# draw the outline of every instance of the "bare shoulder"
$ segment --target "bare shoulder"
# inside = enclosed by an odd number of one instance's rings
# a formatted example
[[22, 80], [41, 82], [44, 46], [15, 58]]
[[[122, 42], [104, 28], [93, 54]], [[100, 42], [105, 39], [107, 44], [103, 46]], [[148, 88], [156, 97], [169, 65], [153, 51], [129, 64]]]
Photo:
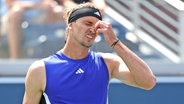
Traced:
[[40, 100], [42, 94], [45, 88], [46, 79], [45, 78], [46, 74], [45, 76], [45, 71], [44, 62], [40, 60], [41, 61], [36, 61], [30, 65], [30, 66], [27, 73], [25, 83], [25, 93], [23, 101], [23, 104], [38, 104]]
[[41, 60], [37, 61], [35, 61], [35, 62], [31, 64], [28, 70], [26, 77], [26, 82], [29, 83], [33, 83], [38, 87], [39, 85], [41, 89], [44, 90], [45, 82], [46, 78], [45, 80], [46, 76], [45, 78], [46, 74], [45, 76], [45, 66], [43, 61]]
[[36, 61], [30, 65], [28, 72], [28, 73], [32, 73], [39, 74], [39, 75], [43, 73], [44, 71], [45, 73], [45, 66], [43, 61], [41, 60], [37, 60], [39, 61]]

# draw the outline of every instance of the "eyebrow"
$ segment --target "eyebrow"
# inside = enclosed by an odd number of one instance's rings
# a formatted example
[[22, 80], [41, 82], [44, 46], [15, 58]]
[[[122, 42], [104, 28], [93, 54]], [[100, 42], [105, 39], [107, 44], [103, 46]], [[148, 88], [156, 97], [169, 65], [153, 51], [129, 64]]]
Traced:
[[91, 25], [95, 24], [94, 23], [88, 20], [86, 20], [83, 22]]
[[93, 24], [93, 22], [89, 21], [83, 21], [86, 23]]

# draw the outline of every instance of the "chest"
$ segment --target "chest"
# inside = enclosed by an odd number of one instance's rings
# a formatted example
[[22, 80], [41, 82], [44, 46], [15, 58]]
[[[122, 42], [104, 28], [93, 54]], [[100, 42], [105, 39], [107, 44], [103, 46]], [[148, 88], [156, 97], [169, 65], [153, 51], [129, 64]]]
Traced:
[[109, 81], [109, 76], [106, 64], [105, 63], [101, 58], [94, 58], [93, 60], [90, 58], [80, 61], [74, 61], [62, 60], [62, 62], [57, 61], [53, 63], [47, 63], [46, 68], [46, 87], [45, 91], [48, 95], [52, 103], [53, 102], [67, 102], [69, 101], [74, 102], [77, 104], [83, 104], [82, 102], [86, 102], [84, 104], [91, 104], [88, 102], [104, 102], [106, 101], [108, 85]]
[[56, 65], [53, 66], [55, 67], [51, 67], [51, 66], [47, 68], [47, 75], [46, 88], [52, 92], [53, 93], [68, 93], [68, 91], [70, 92], [77, 93], [83, 91], [81, 92], [86, 92], [93, 91], [97, 89], [102, 88], [108, 85], [108, 73], [106, 65], [103, 62], [99, 61], [87, 61], [80, 63], [76, 63], [66, 62], [60, 63]]

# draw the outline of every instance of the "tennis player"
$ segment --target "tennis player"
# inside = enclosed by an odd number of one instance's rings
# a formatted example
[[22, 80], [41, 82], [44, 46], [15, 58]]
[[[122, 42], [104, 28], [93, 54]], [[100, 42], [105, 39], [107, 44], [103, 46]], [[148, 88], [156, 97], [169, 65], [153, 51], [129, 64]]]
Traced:
[[[100, 11], [93, 4], [89, 3], [83, 3], [73, 8], [67, 9], [64, 17], [66, 20], [67, 25], [66, 30], [66, 43], [64, 47], [53, 55], [35, 62], [31, 65], [28, 71], [25, 82], [25, 93], [23, 101], [23, 104], [88, 104], [107, 104], [108, 90], [109, 83], [110, 79], [114, 78], [118, 79], [124, 83], [131, 86], [137, 87], [142, 89], [149, 90], [153, 88], [156, 83], [156, 79], [154, 75], [148, 65], [128, 48], [118, 39], [113, 31], [111, 24], [102, 21], [102, 17]], [[106, 43], [116, 51], [118, 55], [107, 53], [94, 52], [90, 50], [90, 46], [91, 47], [95, 39], [101, 32], [104, 36]]]

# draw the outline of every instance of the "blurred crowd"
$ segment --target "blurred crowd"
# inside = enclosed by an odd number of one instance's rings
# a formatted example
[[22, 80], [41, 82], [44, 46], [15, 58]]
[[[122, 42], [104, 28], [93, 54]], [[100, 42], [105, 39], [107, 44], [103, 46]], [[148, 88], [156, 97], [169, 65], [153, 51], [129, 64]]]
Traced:
[[[22, 52], [22, 48], [24, 44], [23, 41], [26, 41], [32, 38], [28, 38], [31, 37], [30, 35], [35, 35], [34, 30], [26, 32], [24, 32], [24, 28], [30, 23], [31, 24], [37, 24], [32, 26], [34, 27], [34, 26], [42, 24], [41, 26], [44, 28], [43, 31], [48, 31], [46, 27], [45, 29], [44, 26], [49, 25], [52, 27], [57, 24], [63, 24], [64, 22], [63, 17], [63, 13], [65, 9], [76, 5], [80, 3], [87, 2], [92, 2], [103, 12], [106, 6], [105, 0], [1, 0], [1, 4], [0, 9], [1, 7], [0, 20], [0, 26], [1, 24], [0, 33], [0, 48], [1, 52], [5, 49], [1, 48], [1, 47], [3, 43], [3, 39], [6, 38], [6, 42], [7, 44], [6, 46], [8, 51], [4, 52], [9, 55], [7, 56], [11, 59], [16, 59], [25, 57]], [[28, 39], [27, 40], [23, 37], [27, 37]], [[41, 40], [44, 40], [43, 36]], [[26, 36], [27, 33], [29, 36]], [[52, 35], [51, 32], [50, 35]]]

